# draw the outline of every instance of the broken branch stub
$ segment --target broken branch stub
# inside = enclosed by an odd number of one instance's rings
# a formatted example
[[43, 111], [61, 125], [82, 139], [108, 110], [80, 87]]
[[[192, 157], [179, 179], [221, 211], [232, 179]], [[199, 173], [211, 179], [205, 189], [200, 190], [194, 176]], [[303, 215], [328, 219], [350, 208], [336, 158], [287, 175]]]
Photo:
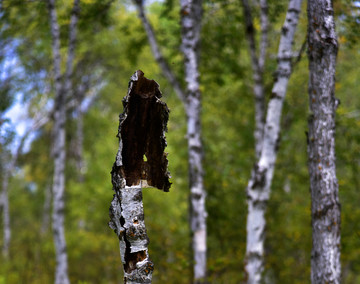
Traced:
[[110, 220], [109, 225], [116, 233], [120, 241], [120, 253], [124, 268], [124, 283], [151, 283], [153, 264], [149, 259], [148, 250], [148, 239], [145, 226], [142, 199], [142, 187], [155, 187], [168, 193], [171, 184], [169, 181], [170, 175], [167, 168], [168, 164], [167, 155], [164, 151], [166, 144], [165, 134], [169, 115], [169, 110], [166, 104], [160, 100], [161, 94], [157, 83], [144, 77], [144, 73], [138, 69], [130, 79], [128, 92], [123, 100], [124, 112], [120, 115], [118, 132], [119, 144], [119, 149], [111, 172], [113, 188], [115, 192], [110, 208]]

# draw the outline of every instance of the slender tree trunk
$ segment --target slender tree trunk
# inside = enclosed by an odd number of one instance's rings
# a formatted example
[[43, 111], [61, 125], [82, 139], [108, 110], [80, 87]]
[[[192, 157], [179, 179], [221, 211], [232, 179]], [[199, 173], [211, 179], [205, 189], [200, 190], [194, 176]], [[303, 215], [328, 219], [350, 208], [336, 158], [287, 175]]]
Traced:
[[268, 105], [266, 121], [264, 129], [264, 136], [259, 160], [252, 171], [252, 175], [247, 187], [248, 203], [247, 230], [247, 236], [246, 259], [245, 269], [247, 278], [247, 283], [252, 284], [261, 282], [263, 269], [264, 255], [265, 225], [266, 225], [265, 216], [267, 205], [269, 199], [274, 169], [278, 148], [280, 128], [280, 122], [283, 103], [286, 94], [287, 86], [291, 73], [292, 45], [298, 21], [302, 0], [290, 0], [284, 25], [283, 25], [278, 54], [278, 66], [276, 74], [276, 79], [272, 91], [272, 95]]
[[1, 202], [3, 213], [3, 244], [2, 253], [5, 259], [8, 259], [9, 255], [9, 250], [11, 238], [10, 216], [9, 202], [8, 191], [8, 185], [10, 174], [10, 172], [6, 169], [4, 169], [4, 173], [2, 181], [2, 187]]
[[248, 0], [242, 0], [243, 9], [245, 21], [245, 31], [249, 47], [251, 61], [254, 81], [253, 90], [255, 102], [255, 128], [254, 132], [255, 144], [255, 149], [256, 159], [259, 159], [262, 145], [265, 120], [265, 101], [264, 80], [263, 75], [266, 58], [266, 54], [268, 43], [268, 8], [266, 0], [260, 0], [260, 14], [261, 36], [259, 52], [259, 57], [257, 54], [255, 29], [253, 23], [252, 12]]
[[194, 279], [195, 283], [205, 282], [206, 273], [207, 247], [206, 243], [207, 231], [206, 220], [207, 214], [205, 206], [206, 193], [205, 191], [203, 177], [204, 172], [203, 167], [203, 149], [201, 137], [201, 98], [199, 78], [199, 63], [200, 37], [202, 13], [202, 0], [196, 0], [192, 1], [186, 0], [181, 0], [181, 15], [182, 37], [182, 51], [184, 55], [185, 67], [185, 80], [187, 85], [186, 94], [187, 131], [188, 145], [190, 200], [190, 210], [191, 228], [193, 235], [192, 242], [194, 257]]
[[[3, 150], [0, 157], [2, 178], [0, 200], [0, 209], [2, 209], [3, 227], [3, 239], [2, 254], [6, 261], [9, 257], [9, 250], [11, 238], [11, 234], [9, 205], [8, 188], [10, 176], [17, 159], [16, 154], [10, 158], [11, 154]], [[10, 160], [10, 162], [6, 162]]]
[[66, 245], [64, 224], [65, 196], [65, 175], [66, 153], [65, 143], [66, 133], [65, 125], [66, 123], [66, 101], [71, 89], [71, 78], [73, 66], [74, 55], [76, 35], [76, 31], [79, 9], [79, 0], [74, 0], [73, 8], [70, 21], [69, 30], [69, 42], [68, 55], [66, 65], [66, 70], [63, 77], [61, 71], [60, 38], [60, 33], [55, 4], [56, 0], [48, 0], [48, 6], [50, 17], [50, 22], [52, 41], [52, 46], [54, 70], [55, 91], [54, 114], [53, 139], [52, 152], [54, 156], [53, 196], [53, 207], [52, 224], [54, 237], [56, 256], [56, 261], [55, 284], [65, 284], [70, 283], [68, 275], [68, 266]]
[[45, 235], [45, 234], [48, 230], [50, 222], [50, 214], [52, 197], [51, 186], [49, 185], [48, 184], [45, 188], [45, 196], [43, 210], [43, 215], [41, 229], [40, 231], [41, 235]]
[[206, 239], [207, 234], [206, 229], [206, 217], [207, 215], [205, 205], [206, 194], [204, 186], [203, 177], [204, 172], [202, 163], [203, 157], [203, 147], [201, 139], [201, 96], [199, 88], [199, 73], [198, 69], [199, 61], [199, 50], [202, 10], [202, 1], [197, 0], [193, 1], [181, 1], [182, 48], [185, 60], [185, 79], [187, 86], [185, 92], [182, 88], [181, 85], [165, 60], [157, 43], [153, 29], [150, 24], [145, 15], [142, 0], [133, 0], [138, 9], [139, 17], [143, 24], [145, 30], [154, 56], [156, 60], [161, 68], [164, 75], [173, 87], [179, 99], [183, 102], [187, 117], [187, 130], [189, 170], [190, 204], [190, 223], [192, 234], [192, 244], [194, 256], [194, 281], [199, 282], [203, 281], [206, 275], [206, 252], [207, 248]]
[[49, 0], [49, 8], [51, 28], [52, 38], [52, 50], [54, 59], [55, 91], [54, 119], [52, 152], [54, 159], [54, 169], [52, 195], [53, 193], [53, 205], [52, 224], [55, 247], [56, 261], [55, 284], [66, 284], [70, 283], [68, 275], [68, 269], [67, 254], [64, 227], [64, 217], [65, 203], [64, 199], [65, 185], [65, 171], [66, 153], [65, 144], [66, 102], [65, 94], [62, 86], [60, 47], [60, 33], [58, 24], [55, 4], [55, 0]]
[[77, 171], [77, 181], [81, 183], [84, 182], [84, 165], [83, 154], [84, 132], [84, 122], [83, 124], [84, 113], [81, 108], [83, 99], [84, 97], [84, 93], [80, 94], [76, 94], [76, 100], [75, 98], [76, 103], [75, 108], [75, 114], [74, 114], [76, 126], [76, 134], [74, 138], [74, 151], [75, 163]]
[[313, 228], [311, 263], [311, 280], [313, 284], [328, 283], [340, 283], [341, 277], [340, 252], [340, 206], [338, 194], [338, 184], [336, 176], [335, 153], [335, 115], [337, 104], [335, 97], [335, 70], [338, 45], [334, 21], [332, 1], [328, 0], [308, 0], [308, 51], [310, 76], [309, 81], [309, 101], [310, 109], [308, 141], [308, 157], [312, 206], [312, 230]]
[[166, 146], [165, 134], [169, 112], [166, 104], [160, 101], [161, 93], [158, 85], [155, 81], [146, 79], [143, 72], [139, 70], [130, 79], [128, 94], [123, 100], [124, 112], [120, 116], [118, 133], [119, 141], [119, 149], [111, 172], [113, 188], [115, 192], [110, 208], [110, 220], [109, 225], [116, 233], [120, 241], [120, 252], [124, 270], [124, 283], [151, 283], [152, 278], [153, 264], [149, 258], [148, 247], [149, 240], [146, 231], [142, 199], [142, 187], [155, 187], [166, 192], [169, 191], [170, 185], [167, 167], [168, 162], [164, 150]]

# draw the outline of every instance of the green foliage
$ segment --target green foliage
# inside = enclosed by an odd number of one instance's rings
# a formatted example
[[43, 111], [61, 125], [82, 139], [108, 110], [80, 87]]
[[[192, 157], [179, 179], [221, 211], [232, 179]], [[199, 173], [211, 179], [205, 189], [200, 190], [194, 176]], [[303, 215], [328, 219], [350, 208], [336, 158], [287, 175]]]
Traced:
[[[173, 183], [169, 193], [147, 188], [143, 194], [146, 225], [150, 239], [150, 256], [155, 264], [154, 283], [191, 283], [192, 270], [188, 216], [188, 178], [186, 124], [183, 106], [161, 73], [151, 54], [143, 28], [131, 5], [94, 0], [81, 1], [82, 9], [76, 55], [76, 66], [73, 81], [75, 87], [83, 80], [94, 75], [100, 76], [102, 87], [92, 107], [84, 116], [84, 181], [79, 183], [71, 149], [75, 133], [76, 116], [68, 120], [68, 157], [66, 193], [66, 235], [69, 257], [69, 272], [72, 283], [122, 283], [122, 273], [118, 241], [115, 234], [108, 228], [108, 209], [112, 196], [110, 172], [118, 146], [117, 134], [118, 116], [122, 111], [122, 97], [126, 95], [128, 80], [135, 70], [142, 69], [146, 76], [160, 83], [163, 96], [171, 111], [167, 134], [169, 166]], [[254, 161], [252, 77], [247, 45], [244, 39], [242, 12], [237, 1], [210, 1], [205, 1], [201, 53], [202, 126], [205, 149], [205, 183], [207, 191], [208, 231], [208, 277], [210, 283], [240, 283], [243, 279], [243, 265], [246, 243], [246, 187]], [[281, 142], [267, 215], [266, 258], [266, 277], [274, 283], [308, 283], [310, 278], [311, 228], [309, 181], [307, 169], [306, 139], [308, 107], [307, 84], [308, 74], [306, 58], [304, 54], [291, 79], [283, 112]], [[37, 133], [28, 153], [23, 155], [11, 181], [10, 198], [12, 233], [10, 261], [1, 260], [0, 283], [53, 283], [55, 261], [51, 227], [41, 230], [44, 216], [51, 213], [45, 209], [46, 189], [51, 183], [52, 159], [50, 151], [51, 122]], [[337, 113], [337, 166], [342, 208], [342, 259], [344, 283], [358, 283], [360, 272], [359, 250], [360, 244], [359, 180], [360, 124], [360, 105], [358, 80], [359, 46], [356, 41], [348, 45], [349, 26], [339, 20], [341, 46], [338, 59], [336, 95], [342, 101]], [[16, 87], [32, 105], [34, 114], [42, 105], [38, 102], [40, 97], [51, 102], [51, 96], [43, 85], [49, 85], [51, 78], [51, 55], [48, 19], [45, 1], [4, 1], [5, 11], [3, 20], [9, 25], [1, 35], [1, 40], [17, 40], [16, 48], [22, 75], [16, 79], [19, 83]], [[179, 79], [183, 77], [183, 60], [180, 50], [179, 8], [177, 1], [168, 0], [164, 3], [154, 2], [147, 10], [166, 58]], [[265, 80], [268, 94], [272, 86], [272, 74], [275, 70], [278, 41], [287, 1], [269, 1], [271, 19], [270, 42]], [[58, 7], [62, 38], [62, 53], [66, 53], [69, 15], [72, 0], [63, 0]], [[306, 15], [303, 11], [295, 46], [299, 49], [306, 35]], [[11, 97], [1, 97], [1, 108], [9, 107]]]

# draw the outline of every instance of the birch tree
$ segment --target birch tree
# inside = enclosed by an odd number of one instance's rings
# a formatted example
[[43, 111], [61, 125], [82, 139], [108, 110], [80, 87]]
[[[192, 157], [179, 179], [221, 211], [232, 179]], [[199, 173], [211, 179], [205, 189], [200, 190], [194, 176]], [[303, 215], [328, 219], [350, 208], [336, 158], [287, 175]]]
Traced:
[[165, 103], [160, 100], [162, 95], [159, 89], [159, 85], [153, 80], [148, 80], [139, 69], [130, 79], [128, 93], [123, 100], [124, 112], [120, 115], [118, 132], [119, 144], [119, 149], [111, 172], [113, 188], [115, 192], [110, 208], [110, 220], [109, 225], [116, 233], [120, 242], [120, 252], [124, 270], [124, 283], [151, 283], [154, 266], [149, 257], [148, 248], [149, 240], [146, 231], [142, 198], [142, 189], [148, 187], [155, 187], [168, 193], [170, 187], [167, 156], [164, 150], [166, 146], [165, 133], [167, 126], [169, 111]]
[[181, 16], [181, 34], [182, 40], [181, 49], [184, 55], [185, 75], [186, 88], [184, 90], [164, 58], [157, 42], [154, 31], [145, 14], [142, 0], [134, 0], [138, 10], [138, 15], [141, 20], [145, 30], [154, 56], [166, 78], [173, 87], [178, 97], [183, 103], [187, 118], [188, 163], [189, 167], [190, 209], [190, 223], [192, 235], [192, 244], [194, 264], [194, 282], [202, 282], [206, 276], [207, 235], [206, 218], [207, 214], [205, 205], [206, 195], [203, 178], [204, 173], [203, 166], [203, 146], [201, 138], [201, 96], [199, 79], [200, 75], [199, 70], [200, 37], [202, 13], [202, 0], [196, 0], [192, 1], [186, 0], [180, 0]]
[[308, 136], [308, 165], [310, 177], [312, 228], [311, 279], [312, 283], [340, 283], [341, 277], [340, 252], [340, 206], [338, 194], [338, 184], [336, 176], [335, 151], [335, 114], [338, 102], [335, 97], [335, 72], [338, 44], [335, 29], [333, 4], [331, 0], [308, 0], [308, 35], [309, 81], [309, 104], [311, 113], [308, 122], [309, 131]]
[[285, 21], [282, 29], [277, 58], [278, 62], [278, 66], [276, 72], [276, 76], [267, 110], [266, 121], [264, 127], [263, 141], [260, 153], [260, 157], [253, 170], [247, 188], [248, 215], [247, 216], [247, 241], [245, 263], [245, 270], [247, 283], [252, 284], [261, 282], [264, 265], [264, 251], [265, 229], [265, 214], [270, 194], [273, 175], [278, 148], [280, 129], [280, 123], [283, 104], [285, 97], [288, 83], [292, 70], [292, 47], [301, 7], [302, 0], [290, 0], [289, 3]]
[[65, 202], [64, 198], [65, 190], [65, 174], [66, 154], [65, 143], [66, 131], [65, 127], [66, 121], [66, 101], [70, 95], [72, 84], [71, 76], [73, 71], [73, 66], [76, 36], [77, 26], [79, 11], [79, 0], [74, 0], [71, 15], [69, 27], [69, 44], [66, 63], [66, 69], [64, 73], [61, 72], [61, 63], [62, 59], [60, 51], [60, 28], [58, 23], [56, 7], [56, 0], [48, 0], [48, 9], [50, 17], [50, 23], [52, 43], [54, 82], [55, 91], [53, 136], [52, 153], [54, 158], [53, 193], [53, 209], [52, 222], [56, 255], [56, 261], [55, 284], [64, 284], [69, 283], [68, 272], [68, 267], [66, 245], [64, 227], [64, 216]]

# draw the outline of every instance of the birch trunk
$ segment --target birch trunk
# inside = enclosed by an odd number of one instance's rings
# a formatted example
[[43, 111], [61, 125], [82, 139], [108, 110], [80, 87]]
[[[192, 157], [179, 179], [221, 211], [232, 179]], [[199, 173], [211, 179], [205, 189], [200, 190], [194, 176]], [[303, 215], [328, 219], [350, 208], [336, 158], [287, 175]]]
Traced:
[[192, 234], [192, 245], [194, 256], [194, 282], [198, 282], [203, 281], [206, 275], [206, 252], [207, 248], [206, 239], [206, 217], [207, 215], [205, 205], [206, 194], [203, 179], [203, 147], [201, 139], [201, 96], [199, 88], [199, 73], [198, 69], [199, 59], [199, 48], [201, 24], [202, 12], [202, 1], [197, 0], [193, 1], [189, 1], [181, 0], [182, 50], [184, 54], [185, 64], [185, 80], [187, 85], [186, 91], [182, 89], [181, 85], [166, 62], [157, 43], [153, 29], [150, 24], [145, 15], [142, 0], [133, 0], [137, 7], [139, 16], [144, 26], [153, 55], [161, 68], [164, 75], [173, 87], [179, 99], [183, 102], [187, 117], [187, 129], [189, 172], [190, 202], [190, 223]]
[[155, 81], [146, 79], [143, 72], [139, 70], [131, 77], [127, 96], [123, 99], [124, 111], [120, 116], [118, 133], [119, 141], [119, 149], [111, 172], [113, 188], [115, 192], [110, 208], [110, 220], [109, 225], [116, 233], [120, 242], [120, 253], [124, 271], [124, 283], [151, 283], [154, 266], [149, 258], [148, 247], [149, 241], [146, 231], [142, 199], [142, 187], [155, 187], [168, 193], [170, 187], [167, 156], [164, 150], [166, 146], [165, 133], [167, 126], [169, 111], [165, 103], [160, 100], [161, 94], [159, 86]]
[[71, 89], [71, 78], [73, 66], [74, 55], [76, 35], [76, 31], [79, 9], [79, 0], [74, 0], [69, 27], [69, 42], [68, 55], [66, 65], [66, 70], [64, 75], [61, 74], [60, 36], [60, 33], [55, 4], [56, 0], [48, 0], [48, 8], [50, 16], [50, 22], [52, 41], [52, 49], [53, 55], [55, 92], [54, 111], [53, 142], [52, 151], [54, 158], [53, 195], [53, 206], [52, 223], [55, 247], [56, 261], [55, 284], [65, 284], [70, 283], [68, 275], [68, 266], [66, 245], [64, 224], [65, 196], [65, 175], [66, 153], [65, 145], [66, 131], [65, 127], [66, 121], [66, 101]]
[[311, 207], [312, 215], [312, 227], [313, 231], [312, 240], [311, 269], [311, 283], [340, 283], [341, 277], [340, 252], [340, 206], [338, 194], [338, 184], [336, 176], [335, 153], [335, 114], [337, 103], [335, 96], [335, 70], [338, 45], [334, 21], [332, 1], [328, 0], [308, 0], [308, 29], [309, 85], [309, 103], [311, 112], [308, 124], [309, 128], [308, 139], [308, 162], [312, 203]]
[[2, 185], [1, 204], [3, 212], [3, 244], [2, 253], [4, 258], [7, 259], [9, 258], [9, 250], [11, 238], [10, 216], [9, 208], [8, 187], [9, 176], [10, 172], [6, 169], [4, 169], [4, 173], [2, 181]]
[[203, 149], [201, 137], [201, 97], [199, 79], [199, 63], [200, 37], [202, 13], [202, 0], [196, 0], [192, 1], [186, 0], [180, 0], [181, 10], [182, 42], [182, 51], [184, 55], [186, 90], [186, 103], [185, 105], [187, 117], [187, 130], [189, 171], [190, 201], [190, 213], [192, 237], [192, 244], [194, 256], [194, 283], [205, 282], [206, 272], [207, 247], [206, 243], [207, 231], [206, 220], [207, 214], [205, 206], [206, 193], [205, 191], [203, 177], [204, 172], [203, 167]]
[[247, 226], [247, 239], [245, 271], [248, 284], [261, 283], [263, 269], [264, 257], [265, 224], [266, 226], [265, 214], [269, 198], [277, 153], [279, 140], [281, 112], [287, 88], [288, 81], [291, 74], [292, 45], [299, 17], [302, 0], [290, 0], [286, 16], [285, 22], [282, 29], [278, 53], [278, 65], [276, 75], [276, 79], [272, 91], [271, 98], [268, 105], [266, 121], [264, 128], [264, 136], [259, 160], [252, 171], [252, 175], [247, 188], [248, 207]]

